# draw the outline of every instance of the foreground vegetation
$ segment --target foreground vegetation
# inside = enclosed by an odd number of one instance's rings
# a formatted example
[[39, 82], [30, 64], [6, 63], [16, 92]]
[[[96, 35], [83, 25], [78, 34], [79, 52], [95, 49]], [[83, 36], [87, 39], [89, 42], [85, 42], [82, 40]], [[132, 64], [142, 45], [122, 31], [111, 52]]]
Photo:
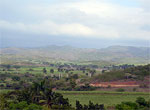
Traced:
[[[66, 92], [62, 91], [54, 92], [49, 85], [44, 79], [42, 82], [38, 83], [33, 83], [33, 85], [27, 88], [19, 90], [12, 91], [8, 91], [7, 93], [0, 94], [0, 110], [109, 110], [109, 106], [111, 109], [118, 110], [149, 110], [150, 106], [150, 100], [148, 100], [148, 98], [149, 94], [143, 93], [127, 93], [102, 92], [104, 93], [95, 91], [91, 92], [91, 93], [87, 91], [73, 92]], [[110, 106], [106, 105], [104, 107], [105, 101], [111, 102], [115, 101], [115, 103]], [[69, 104], [73, 101], [76, 102], [74, 105]], [[68, 95], [72, 95], [72, 99], [70, 96]], [[125, 100], [121, 100], [122, 97]], [[128, 101], [129, 102], [124, 102], [124, 101]], [[136, 102], [133, 101], [137, 100], [136, 101]], [[141, 96], [143, 97], [138, 97]], [[92, 102], [95, 101], [94, 103]], [[119, 103], [122, 102], [121, 104]]]
[[[1, 94], [0, 101], [0, 110], [8, 110], [6, 109], [13, 110], [57, 110], [55, 109], [62, 110], [79, 110], [80, 106], [81, 105], [79, 101], [76, 101], [76, 108], [73, 108], [69, 102], [68, 98], [64, 98], [62, 94], [58, 93], [52, 91], [51, 87], [49, 86], [45, 80], [41, 81], [43, 82], [37, 83], [33, 83], [33, 85], [27, 88], [20, 90], [19, 90], [8, 92], [5, 94]], [[96, 104], [96, 105], [91, 102], [90, 101], [89, 105], [84, 105], [86, 106], [88, 110], [104, 110], [104, 106], [102, 105]]]

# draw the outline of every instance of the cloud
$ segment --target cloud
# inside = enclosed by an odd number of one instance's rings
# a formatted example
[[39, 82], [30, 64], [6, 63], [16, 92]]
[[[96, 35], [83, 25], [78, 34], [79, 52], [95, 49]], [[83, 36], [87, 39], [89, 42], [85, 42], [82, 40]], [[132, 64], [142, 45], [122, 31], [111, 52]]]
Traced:
[[[118, 4], [115, 2], [111, 2], [108, 0], [78, 0], [73, 2], [69, 1], [70, 2], [66, 2], [44, 3], [29, 4], [22, 5], [21, 10], [17, 9], [18, 8], [13, 9], [14, 11], [14, 16], [18, 16], [18, 18], [13, 18], [13, 20], [3, 19], [0, 20], [0, 28], [3, 29], [9, 30], [20, 31], [28, 33], [42, 34], [51, 35], [66, 35], [72, 37], [85, 37], [109, 39], [136, 39], [149, 40], [150, 33], [148, 29], [146, 27], [150, 25], [150, 14], [149, 7], [147, 6], [149, 2], [149, 0], [134, 0], [131, 2], [139, 2], [141, 6], [135, 6], [133, 7], [129, 6], [125, 6]], [[15, 6], [14, 3], [13, 6]]]
[[39, 24], [30, 24], [16, 23], [12, 23], [5, 21], [0, 21], [0, 28], [3, 28], [4, 29], [17, 31], [28, 32], [39, 34], [43, 34], [56, 35], [62, 34], [67, 35], [71, 35], [73, 36], [78, 35], [85, 36], [89, 36], [94, 34], [93, 30], [88, 27], [85, 26], [80, 24], [75, 23], [69, 24], [57, 24], [53, 22], [49, 21], [46, 21]]
[[139, 1], [141, 5], [144, 10], [150, 12], [150, 8], [149, 3], [150, 5], [150, 0], [139, 0]]

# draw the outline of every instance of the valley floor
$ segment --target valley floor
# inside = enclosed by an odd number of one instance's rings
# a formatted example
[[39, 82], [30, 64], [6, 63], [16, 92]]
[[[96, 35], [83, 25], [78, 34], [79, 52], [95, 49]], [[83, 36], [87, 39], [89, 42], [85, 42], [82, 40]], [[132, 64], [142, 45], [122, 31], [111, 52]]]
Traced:
[[146, 99], [147, 100], [149, 100], [150, 98], [150, 94], [149, 92], [145, 93], [147, 92], [113, 92], [109, 91], [111, 92], [105, 91], [57, 91], [63, 94], [66, 99], [67, 97], [74, 108], [75, 106], [76, 100], [78, 100], [82, 103], [80, 104], [88, 104], [90, 100], [91, 101], [95, 103], [102, 104], [103, 104], [107, 107], [110, 107], [116, 104], [120, 104], [122, 102], [126, 101], [130, 101], [134, 102], [135, 101], [137, 97], [142, 97]]

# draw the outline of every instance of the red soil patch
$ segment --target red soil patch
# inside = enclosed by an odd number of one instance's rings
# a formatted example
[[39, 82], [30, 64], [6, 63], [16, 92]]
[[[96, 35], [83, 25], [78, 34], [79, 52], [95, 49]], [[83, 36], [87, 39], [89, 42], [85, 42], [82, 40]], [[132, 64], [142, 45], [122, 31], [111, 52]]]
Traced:
[[96, 83], [92, 83], [89, 85], [96, 87], [110, 87], [108, 86], [113, 87], [139, 87], [140, 85], [138, 82], [134, 81], [114, 81], [112, 82], [104, 82]]

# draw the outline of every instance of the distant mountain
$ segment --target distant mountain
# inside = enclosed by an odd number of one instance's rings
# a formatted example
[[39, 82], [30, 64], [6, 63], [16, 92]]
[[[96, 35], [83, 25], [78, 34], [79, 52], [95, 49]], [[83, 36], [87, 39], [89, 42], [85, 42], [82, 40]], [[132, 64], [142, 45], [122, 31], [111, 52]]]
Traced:
[[44, 47], [30, 48], [1, 48], [0, 53], [0, 55], [2, 62], [15, 61], [19, 62], [20, 61], [31, 61], [35, 63], [36, 62], [49, 61], [47, 62], [54, 61], [69, 61], [74, 62], [72, 61], [81, 62], [94, 62], [92, 61], [99, 62], [103, 61], [108, 62], [122, 63], [135, 64], [146, 64], [150, 62], [149, 58], [150, 52], [150, 48], [148, 47], [141, 47], [123, 46], [111, 46], [106, 48], [98, 49], [76, 48], [69, 46], [57, 46], [53, 45], [51, 46]]

